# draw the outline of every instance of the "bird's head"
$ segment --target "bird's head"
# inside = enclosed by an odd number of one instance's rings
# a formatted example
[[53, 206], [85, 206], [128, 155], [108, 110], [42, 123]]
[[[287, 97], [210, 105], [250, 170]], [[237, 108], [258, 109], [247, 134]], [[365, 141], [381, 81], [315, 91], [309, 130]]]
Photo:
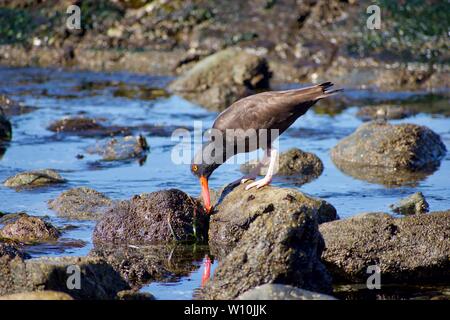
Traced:
[[194, 163], [190, 165], [192, 174], [198, 178], [200, 182], [201, 186], [201, 192], [204, 204], [207, 211], [209, 213], [211, 209], [210, 193], [209, 191], [208, 180], [213, 171], [218, 167], [214, 164], [208, 164], [202, 163], [198, 164]]

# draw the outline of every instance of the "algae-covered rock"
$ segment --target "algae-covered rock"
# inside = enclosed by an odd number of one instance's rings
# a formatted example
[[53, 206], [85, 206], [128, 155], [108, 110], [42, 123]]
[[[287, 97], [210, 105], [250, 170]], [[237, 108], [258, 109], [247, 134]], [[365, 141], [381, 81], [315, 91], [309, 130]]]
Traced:
[[265, 284], [252, 289], [251, 289], [237, 297], [237, 300], [336, 300], [336, 298], [325, 294], [313, 292], [288, 285], [276, 284]]
[[[277, 164], [275, 167], [275, 174], [282, 176], [295, 176], [295, 184], [304, 184], [320, 176], [323, 171], [323, 162], [315, 154], [306, 152], [296, 148], [293, 148], [280, 154]], [[257, 161], [251, 161], [240, 166], [243, 173], [250, 173], [257, 165]], [[266, 165], [261, 167], [258, 174], [261, 175], [267, 175], [268, 165]]]
[[401, 200], [396, 204], [389, 205], [392, 211], [399, 214], [406, 215], [421, 214], [429, 212], [429, 205], [425, 198], [421, 192], [417, 192], [406, 198]]
[[319, 227], [325, 241], [326, 247], [322, 255], [322, 259], [333, 277], [334, 281], [347, 282], [361, 282], [365, 283], [368, 277], [367, 270], [368, 266], [379, 266], [383, 284], [408, 282], [407, 283], [445, 282], [450, 280], [450, 276], [448, 272], [450, 265], [450, 211], [416, 215], [399, 218], [394, 218], [387, 214], [381, 213], [372, 213], [355, 216], [351, 218], [325, 223]]
[[93, 235], [93, 241], [100, 243], [131, 244], [149, 244], [175, 242], [190, 242], [201, 241], [206, 238], [207, 226], [207, 217], [201, 205], [193, 198], [181, 191], [176, 189], [169, 189], [135, 196], [131, 199], [126, 201], [122, 201], [116, 204], [107, 211], [96, 225]]
[[139, 286], [154, 281], [159, 281], [164, 282], [169, 281], [176, 281], [187, 276], [199, 268], [199, 263], [208, 252], [207, 246], [189, 245], [176, 243], [148, 245], [143, 246], [123, 245], [101, 244], [96, 243], [94, 248], [89, 254], [90, 256], [99, 257], [106, 261], [133, 287]]
[[7, 187], [16, 188], [32, 188], [44, 186], [54, 184], [65, 183], [66, 181], [59, 173], [54, 170], [50, 169], [44, 169], [42, 170], [30, 171], [19, 173], [12, 177], [11, 177], [4, 181], [4, 185]]
[[155, 298], [151, 293], [145, 292], [139, 292], [135, 290], [124, 290], [119, 292], [118, 291], [116, 299], [119, 300], [135, 300], [144, 301], [155, 300]]
[[68, 294], [67, 293], [48, 290], [43, 291], [25, 292], [24, 292], [0, 296], [0, 300], [73, 300], [73, 298]]
[[[114, 299], [119, 291], [131, 289], [127, 284], [113, 268], [104, 261], [98, 258], [90, 257], [52, 257], [24, 260], [19, 257], [12, 259], [6, 260], [0, 257], [0, 296], [10, 294], [25, 292], [44, 291], [48, 290], [67, 293], [75, 299]], [[77, 279], [81, 280], [78, 287]], [[79, 272], [79, 278], [75, 275]]]
[[4, 94], [0, 94], [0, 115], [2, 114], [7, 117], [8, 117], [25, 114], [31, 112], [36, 109], [33, 107], [24, 105], [24, 104], [13, 99]]
[[195, 66], [169, 85], [170, 90], [211, 110], [223, 110], [237, 100], [251, 94], [255, 93], [255, 90], [268, 88], [270, 75], [267, 63], [265, 59], [253, 53], [237, 48], [228, 48], [209, 56], [198, 62]]
[[395, 125], [382, 121], [374, 121], [362, 125], [351, 135], [343, 139], [331, 149], [331, 157], [336, 166], [345, 173], [360, 179], [387, 185], [395, 185], [414, 184], [436, 170], [446, 153], [446, 148], [439, 135], [426, 127], [413, 124], [401, 124]]
[[12, 138], [12, 126], [10, 121], [5, 117], [1, 108], [0, 106], [0, 143], [3, 141], [10, 141]]
[[84, 117], [67, 117], [56, 121], [52, 123], [48, 126], [48, 130], [61, 134], [81, 136], [90, 137], [95, 137], [99, 136], [102, 137], [106, 136], [125, 135], [129, 135], [131, 132], [130, 128], [119, 126], [111, 125], [107, 125], [103, 124], [101, 120]]
[[[248, 229], [241, 231], [242, 235], [232, 251], [220, 260], [213, 277], [199, 292], [198, 299], [234, 299], [248, 290], [267, 283], [286, 284], [321, 293], [331, 293], [331, 279], [320, 259], [324, 245], [317, 226], [317, 209], [305, 204], [290, 205], [291, 201], [296, 202], [295, 198], [290, 201], [288, 196], [283, 205], [272, 206], [268, 205], [259, 205], [259, 213], [247, 220]], [[245, 204], [246, 198], [235, 205], [244, 207], [239, 213], [243, 214], [252, 206], [258, 206]], [[226, 220], [225, 216], [221, 220], [228, 224], [233, 223]], [[255, 204], [260, 198], [255, 198]], [[230, 230], [233, 225], [229, 225]]]
[[231, 190], [226, 188], [219, 193], [218, 202], [215, 206], [210, 220], [209, 239], [210, 246], [215, 254], [222, 255], [230, 251], [237, 243], [258, 217], [278, 213], [284, 213], [297, 212], [302, 210], [308, 208], [318, 223], [321, 223], [338, 219], [336, 209], [330, 204], [324, 200], [312, 197], [302, 193], [295, 189], [281, 188], [269, 186], [258, 190], [256, 189], [245, 190], [245, 183]]
[[78, 187], [63, 192], [55, 199], [49, 201], [48, 204], [49, 208], [57, 212], [58, 216], [74, 219], [87, 219], [87, 220], [100, 218], [104, 213], [112, 204], [112, 200], [102, 193], [86, 187]]
[[[56, 241], [60, 237], [60, 232], [52, 225], [48, 222], [44, 221], [42, 218], [38, 217], [29, 216], [25, 214], [18, 217], [17, 219], [7, 220], [6, 224], [0, 229], [0, 237], [22, 242], [29, 243]], [[6, 219], [2, 219], [3, 221]]]
[[22, 258], [20, 259], [25, 259], [30, 257], [28, 254], [23, 252], [15, 242], [8, 239], [4, 239], [0, 238], [0, 258], [11, 260], [17, 257]]
[[409, 117], [414, 115], [418, 112], [412, 108], [409, 108], [405, 106], [380, 105], [379, 105], [377, 106], [366, 106], [359, 109], [357, 113], [357, 117], [364, 121], [367, 121], [379, 119], [383, 120], [392, 119], [401, 119]]
[[439, 163], [446, 153], [446, 149], [439, 135], [426, 127], [413, 124], [404, 124], [394, 125], [381, 121], [367, 123], [360, 126], [354, 133], [340, 141], [331, 151], [331, 155], [334, 162], [349, 162], [355, 165], [362, 165], [405, 169], [412, 170], [419, 170]]
[[136, 158], [140, 158], [144, 157], [149, 148], [145, 137], [141, 136], [129, 136], [114, 138], [102, 143], [100, 143], [92, 147], [88, 148], [88, 152], [92, 154], [97, 154], [101, 155], [102, 159], [106, 161], [124, 160]]

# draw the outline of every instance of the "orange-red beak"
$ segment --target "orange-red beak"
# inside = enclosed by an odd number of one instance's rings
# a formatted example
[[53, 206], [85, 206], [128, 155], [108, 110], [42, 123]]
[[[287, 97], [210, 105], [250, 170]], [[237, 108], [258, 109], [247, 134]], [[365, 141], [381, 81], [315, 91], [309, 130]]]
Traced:
[[202, 196], [204, 204], [204, 206], [206, 209], [206, 210], [208, 214], [211, 210], [210, 194], [209, 190], [208, 181], [206, 177], [202, 176], [201, 175], [200, 180], [202, 192]]

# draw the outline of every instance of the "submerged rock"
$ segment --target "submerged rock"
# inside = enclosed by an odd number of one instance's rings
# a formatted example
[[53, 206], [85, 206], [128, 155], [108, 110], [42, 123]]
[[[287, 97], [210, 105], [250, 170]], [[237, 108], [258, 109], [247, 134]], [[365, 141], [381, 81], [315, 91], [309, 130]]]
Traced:
[[[293, 195], [291, 200], [285, 195], [284, 205], [257, 204], [260, 198], [256, 198], [249, 201], [256, 204], [246, 204], [247, 199], [241, 200], [234, 198], [237, 202], [235, 207], [244, 207], [239, 212], [244, 215], [253, 206], [259, 213], [247, 219], [248, 230], [237, 232], [243, 234], [234, 249], [220, 261], [215, 271], [214, 276], [202, 289], [199, 293], [199, 299], [234, 299], [248, 290], [267, 283], [287, 284], [314, 291], [325, 293], [331, 292], [331, 279], [320, 260], [321, 255], [324, 244], [317, 227], [317, 209], [305, 204], [290, 205], [290, 202], [298, 202]], [[222, 220], [231, 230], [233, 222], [222, 216]], [[263, 188], [254, 194], [255, 198], [264, 189]], [[240, 189], [241, 199], [244, 192]], [[265, 193], [266, 198], [269, 193]], [[213, 235], [214, 231], [209, 234]]]
[[[17, 257], [11, 260], [7, 260], [0, 258], [0, 296], [10, 294], [24, 292], [49, 290], [67, 293], [75, 299], [114, 299], [119, 291], [131, 289], [116, 271], [105, 262], [99, 258], [87, 257], [60, 257], [44, 258], [25, 260]], [[69, 289], [69, 285], [76, 285], [73, 276], [77, 269], [80, 271], [80, 284], [79, 289]]]
[[359, 118], [364, 121], [367, 121], [379, 119], [383, 120], [394, 119], [401, 119], [409, 117], [414, 115], [418, 113], [414, 109], [403, 106], [382, 105], [380, 106], [366, 106], [359, 109], [356, 115]]
[[[275, 174], [283, 176], [296, 176], [295, 182], [298, 184], [304, 184], [320, 176], [323, 171], [323, 165], [321, 159], [312, 153], [305, 152], [297, 148], [293, 148], [280, 154], [277, 165], [275, 168]], [[251, 161], [241, 166], [241, 171], [244, 173], [250, 173], [257, 165], [257, 161]], [[259, 171], [259, 175], [266, 175], [268, 169], [268, 165], [264, 165]]]
[[68, 294], [67, 293], [48, 290], [44, 290], [46, 291], [24, 292], [18, 293], [1, 296], [0, 295], [0, 300], [73, 300], [73, 298]]
[[199, 268], [199, 263], [208, 251], [207, 246], [189, 245], [175, 243], [169, 244], [161, 244], [141, 246], [101, 244], [96, 243], [94, 248], [89, 254], [90, 256], [99, 257], [105, 260], [133, 287], [140, 286], [151, 281], [177, 281], [182, 277], [187, 276]]
[[381, 275], [381, 289], [369, 289], [366, 283], [349, 283], [333, 286], [333, 295], [342, 300], [405, 300], [450, 300], [450, 293], [448, 290], [448, 285], [436, 283], [427, 284], [423, 283], [400, 283], [383, 285], [383, 280]]
[[400, 200], [398, 204], [394, 204], [390, 205], [392, 211], [399, 214], [406, 215], [423, 214], [429, 212], [429, 205], [421, 192], [417, 192], [412, 195], [404, 199]]
[[176, 93], [209, 109], [218, 111], [223, 110], [239, 99], [254, 93], [259, 89], [267, 89], [269, 86], [269, 79], [271, 75], [267, 63], [265, 59], [247, 51], [236, 48], [228, 48], [211, 55], [197, 63], [194, 67], [170, 84], [169, 88]]
[[149, 148], [146, 139], [141, 135], [137, 136], [128, 136], [117, 138], [113, 138], [105, 142], [96, 145], [87, 149], [88, 153], [101, 155], [103, 160], [107, 161], [124, 160], [136, 158], [140, 158], [144, 157]]
[[416, 171], [412, 171], [408, 169], [403, 169], [386, 167], [368, 166], [363, 166], [344, 161], [340, 162], [334, 161], [335, 166], [344, 173], [357, 179], [384, 185], [388, 187], [407, 186], [416, 187], [419, 182], [424, 180], [429, 176], [435, 172], [438, 168], [433, 166], [431, 167]]
[[336, 282], [361, 282], [365, 283], [368, 277], [367, 268], [376, 265], [380, 268], [382, 283], [401, 283], [448, 282], [450, 278], [448, 271], [450, 266], [450, 211], [416, 215], [399, 218], [394, 218], [387, 214], [381, 213], [371, 213], [359, 215], [351, 218], [322, 224], [319, 228], [325, 241], [326, 247], [322, 255], [322, 259]]
[[51, 131], [56, 132], [75, 132], [80, 131], [99, 130], [103, 128], [103, 127], [96, 119], [92, 119], [83, 117], [75, 117], [71, 118], [65, 118], [54, 122], [47, 128]]
[[4, 185], [7, 187], [16, 188], [33, 188], [48, 185], [61, 183], [65, 183], [66, 181], [59, 173], [54, 170], [50, 169], [42, 169], [44, 170], [39, 170], [24, 172], [14, 175], [16, 176], [11, 177], [4, 181]]
[[83, 117], [68, 117], [56, 121], [51, 124], [47, 129], [53, 132], [62, 133], [72, 135], [91, 137], [102, 136], [127, 135], [131, 133], [129, 128], [125, 127], [117, 126], [106, 126], [102, 124], [100, 120]]
[[36, 109], [34, 107], [26, 106], [21, 103], [14, 100], [5, 95], [1, 94], [0, 95], [0, 113], [1, 115], [3, 110], [3, 116], [9, 116], [7, 117], [14, 116], [28, 113]]
[[118, 291], [116, 299], [119, 300], [139, 300], [144, 301], [155, 300], [155, 298], [151, 293], [145, 292], [140, 292], [133, 290], [124, 290], [119, 292]]
[[197, 201], [178, 189], [171, 189], [134, 196], [131, 200], [121, 201], [109, 209], [96, 225], [93, 235], [93, 241], [97, 243], [136, 244], [142, 245], [159, 243], [180, 242], [190, 242], [201, 241], [206, 238], [207, 226], [207, 217], [202, 206]]
[[117, 88], [114, 91], [113, 95], [116, 97], [122, 97], [131, 99], [150, 100], [154, 100], [169, 97], [169, 93], [161, 88], [150, 88], [142, 86], [130, 86], [122, 82], [121, 82]]
[[413, 124], [405, 124], [393, 125], [383, 121], [376, 121], [361, 125], [354, 133], [340, 141], [331, 151], [331, 157], [336, 166], [344, 172], [361, 179], [388, 184], [393, 184], [397, 181], [401, 184], [419, 180], [437, 168], [446, 153], [446, 148], [438, 134], [426, 127]]
[[237, 300], [337, 300], [334, 297], [324, 294], [314, 292], [302, 289], [288, 285], [276, 284], [264, 284], [264, 285], [253, 288], [237, 297]]
[[112, 204], [112, 200], [102, 193], [86, 187], [78, 187], [63, 192], [55, 199], [48, 201], [48, 207], [57, 212], [58, 216], [74, 219], [87, 219], [87, 220], [100, 218], [104, 213]]
[[209, 243], [214, 254], [222, 256], [229, 252], [238, 242], [246, 232], [259, 217], [281, 213], [287, 213], [302, 212], [309, 209], [317, 222], [321, 223], [338, 219], [338, 216], [334, 207], [326, 201], [308, 196], [294, 189], [281, 188], [268, 186], [258, 190], [254, 189], [246, 191], [244, 183], [231, 190], [225, 188], [218, 197], [218, 201], [210, 218]]
[[33, 243], [55, 241], [59, 238], [60, 232], [52, 225], [41, 218], [30, 216], [24, 214], [19, 216], [15, 219], [7, 220], [6, 224], [0, 229], [0, 237], [27, 243]]
[[22, 251], [13, 241], [10, 243], [4, 241], [8, 241], [10, 240], [0, 238], [0, 259], [5, 259], [11, 260], [15, 258], [16, 257], [23, 259], [29, 258], [30, 256]]
[[439, 163], [446, 153], [445, 145], [442, 142], [440, 136], [427, 127], [411, 124], [405, 124], [393, 125], [382, 121], [378, 121], [361, 125], [354, 133], [340, 141], [331, 151], [333, 161], [338, 162], [345, 161], [356, 165], [377, 166], [381, 167], [400, 168], [412, 170], [419, 170]]
[[10, 141], [12, 138], [12, 126], [10, 121], [5, 117], [1, 108], [0, 106], [0, 142], [5, 141]]

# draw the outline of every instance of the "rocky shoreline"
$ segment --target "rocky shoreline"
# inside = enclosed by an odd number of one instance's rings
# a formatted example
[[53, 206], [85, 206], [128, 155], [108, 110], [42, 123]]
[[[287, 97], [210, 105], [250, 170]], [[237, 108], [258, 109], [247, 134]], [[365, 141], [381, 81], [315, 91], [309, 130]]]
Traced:
[[[71, 170], [13, 168], [2, 185], [12, 193], [21, 192], [25, 195], [46, 188], [61, 188], [46, 204], [56, 217], [35, 216], [26, 212], [0, 212], [0, 299], [86, 299], [153, 300], [155, 296], [138, 291], [151, 282], [179, 280], [213, 261], [217, 265], [214, 274], [206, 276], [194, 299], [286, 299], [309, 300], [361, 297], [357, 293], [368, 289], [369, 267], [379, 271], [383, 288], [414, 286], [444, 286], [448, 291], [435, 295], [440, 299], [448, 299], [450, 248], [450, 210], [432, 212], [424, 194], [413, 192], [390, 207], [397, 216], [384, 212], [367, 212], [348, 218], [333, 206], [333, 195], [322, 199], [285, 185], [297, 187], [324, 176], [325, 162], [314, 153], [292, 148], [282, 152], [275, 176], [284, 186], [245, 190], [245, 184], [224, 186], [217, 191], [211, 190], [214, 208], [208, 216], [200, 199], [168, 184], [159, 184], [154, 192], [135, 195], [127, 199], [115, 199], [73, 179]], [[113, 97], [153, 101], [176, 94], [213, 112], [220, 112], [237, 99], [287, 83], [332, 81], [342, 87], [384, 90], [418, 90], [431, 92], [414, 107], [402, 105], [403, 99], [384, 98], [381, 91], [366, 101], [353, 92], [317, 106], [316, 112], [334, 117], [355, 101], [364, 105], [353, 115], [365, 121], [352, 133], [335, 126], [330, 133], [317, 128], [299, 128], [286, 133], [291, 139], [313, 134], [318, 141], [325, 135], [333, 135], [333, 148], [325, 148], [336, 167], [345, 175], [384, 187], [415, 186], [437, 170], [447, 155], [444, 138], [428, 127], [410, 123], [392, 124], [387, 119], [403, 119], [421, 112], [448, 117], [448, 93], [435, 94], [446, 83], [449, 70], [445, 54], [432, 61], [409, 58], [380, 49], [361, 56], [350, 47], [360, 40], [361, 31], [349, 27], [360, 22], [363, 5], [353, 1], [313, 1], [300, 7], [292, 0], [244, 2], [236, 0], [154, 1], [133, 6], [127, 1], [87, 1], [84, 9], [94, 13], [86, 28], [76, 32], [66, 30], [62, 15], [51, 16], [49, 12], [64, 12], [67, 3], [62, 1], [53, 9], [44, 3], [12, 1], [3, 10], [12, 21], [21, 16], [30, 26], [41, 20], [42, 28], [24, 33], [25, 39], [16, 38], [24, 26], [18, 26], [0, 45], [0, 66], [33, 66], [104, 71], [122, 71], [171, 76], [171, 82], [156, 88], [118, 82], [111, 85], [92, 82], [83, 83], [86, 87], [112, 86]], [[145, 161], [151, 147], [144, 134], [168, 138], [178, 125], [119, 125], [81, 111], [76, 114], [61, 113], [43, 126], [55, 142], [66, 138], [95, 139], [69, 156], [78, 161], [91, 154], [99, 157], [95, 165], [102, 166]], [[86, 244], [66, 238], [68, 229], [82, 222], [92, 222], [92, 250], [83, 257], [66, 256], [31, 258], [34, 249], [44, 245], [60, 248]], [[0, 159], [10, 144], [16, 128], [9, 118], [35, 111], [30, 107], [0, 94]], [[69, 284], [70, 270], [80, 272], [81, 286], [74, 291]], [[249, 172], [256, 164], [249, 162], [241, 166], [241, 172]], [[61, 228], [58, 218], [75, 223]], [[268, 168], [262, 167], [259, 174], [264, 174]], [[437, 97], [439, 102], [427, 104]], [[226, 6], [232, 14], [222, 11]]]
[[[383, 41], [371, 39], [379, 35], [364, 30], [367, 4], [363, 1], [315, 1], [299, 4], [293, 0], [261, 1], [250, 3], [234, 0], [207, 1], [203, 0], [175, 1], [141, 1], [132, 5], [127, 1], [87, 1], [83, 8], [82, 30], [68, 30], [65, 25], [65, 13], [68, 3], [61, 1], [55, 6], [37, 2], [12, 1], [5, 6], [5, 19], [22, 19], [30, 25], [39, 23], [41, 27], [32, 32], [26, 25], [14, 24], [6, 20], [4, 41], [0, 45], [0, 64], [10, 66], [33, 66], [102, 71], [124, 71], [157, 75], [181, 75], [198, 61], [224, 49], [234, 47], [251, 50], [261, 59], [265, 59], [269, 68], [273, 73], [274, 83], [309, 82], [331, 81], [352, 88], [370, 87], [385, 90], [431, 90], [442, 87], [449, 71], [447, 51], [441, 49], [445, 33], [408, 43], [408, 51], [421, 54], [425, 47], [433, 47], [439, 59], [420, 59], [400, 53], [402, 49], [395, 46], [395, 34], [389, 34], [394, 27], [387, 28], [385, 46], [375, 46]], [[424, 17], [424, 25], [441, 22]], [[386, 25], [390, 26], [397, 21], [386, 20]]]
[[[180, 278], [199, 268], [199, 263], [207, 256], [219, 261], [214, 274], [196, 293], [196, 299], [239, 299], [272, 297], [276, 299], [281, 296], [293, 299], [331, 299], [335, 288], [344, 285], [362, 285], [367, 279], [367, 267], [378, 266], [384, 285], [398, 285], [402, 283], [425, 285], [448, 283], [450, 224], [450, 211], [428, 213], [429, 206], [423, 194], [417, 193], [391, 206], [392, 210], [406, 216], [396, 217], [386, 213], [368, 213], [341, 220], [335, 208], [328, 201], [305, 194], [294, 188], [268, 187], [246, 191], [244, 185], [230, 184], [212, 193], [213, 211], [208, 216], [199, 200], [178, 189], [168, 189], [134, 196], [130, 199], [118, 201], [87, 187], [69, 188], [48, 202], [48, 207], [65, 219], [97, 221], [92, 235], [94, 247], [87, 257], [30, 258], [27, 251], [39, 244], [69, 245], [62, 240], [65, 230], [56, 228], [45, 218], [31, 216], [25, 213], [0, 213], [0, 295], [7, 299], [30, 297], [40, 299], [154, 299], [153, 295], [139, 294], [138, 289], [149, 282]], [[355, 132], [342, 139], [330, 150], [332, 161], [352, 164], [350, 175], [360, 174], [362, 179], [373, 179], [367, 174], [373, 171], [385, 179], [393, 169], [397, 183], [412, 183], [421, 172], [427, 175], [430, 167], [438, 167], [447, 151], [439, 136], [429, 128], [410, 124], [393, 125], [383, 120], [375, 120], [361, 125]], [[323, 172], [323, 163], [316, 155], [293, 148], [282, 154], [276, 175], [297, 179], [300, 185], [316, 178]], [[3, 184], [20, 192], [48, 187], [55, 184], [63, 185], [71, 183], [54, 169], [24, 171], [7, 179]], [[116, 137], [95, 146], [97, 154], [117, 154], [117, 159], [105, 159], [101, 161], [118, 161], [143, 155], [147, 143], [137, 136]], [[104, 128], [95, 121], [77, 118], [73, 121], [57, 121], [58, 134], [75, 134], [91, 130], [102, 137]], [[83, 290], [74, 292], [66, 288], [66, 269], [72, 265], [78, 266], [83, 274]], [[240, 168], [245, 172], [252, 168], [252, 162]], [[389, 184], [384, 179], [376, 183]]]
[[[92, 205], [92, 192], [77, 194], [79, 205], [71, 210], [79, 210], [84, 219], [99, 219], [93, 236], [95, 247], [87, 257], [66, 257], [29, 259], [26, 249], [41, 242], [57, 241], [63, 230], [59, 230], [44, 220], [24, 214], [3, 214], [0, 223], [0, 274], [0, 299], [11, 299], [28, 297], [36, 299], [154, 299], [151, 295], [140, 294], [137, 289], [150, 282], [185, 276], [198, 268], [198, 263], [207, 254], [219, 259], [215, 273], [196, 294], [196, 299], [282, 299], [332, 299], [333, 289], [343, 285], [362, 284], [368, 280], [367, 267], [378, 266], [383, 286], [407, 284], [430, 285], [448, 283], [450, 223], [450, 211], [412, 214], [404, 217], [394, 217], [386, 213], [367, 213], [340, 220], [332, 205], [323, 200], [311, 197], [293, 189], [269, 187], [256, 191], [244, 191], [245, 185], [223, 189], [218, 195], [214, 211], [209, 218], [200, 207], [191, 206], [198, 201], [178, 190], [168, 190], [134, 197], [131, 201], [108, 203], [109, 209], [99, 215], [85, 216], [86, 208]], [[82, 289], [75, 292], [66, 287], [67, 270], [68, 266], [77, 266], [82, 272]], [[205, 237], [194, 236], [193, 232], [210, 235]], [[194, 216], [204, 222], [192, 222]], [[70, 216], [76, 219], [80, 216], [72, 212]], [[140, 215], [149, 221], [138, 221]], [[342, 289], [338, 289], [337, 294], [342, 296]], [[172, 217], [170, 223], [165, 218]]]

